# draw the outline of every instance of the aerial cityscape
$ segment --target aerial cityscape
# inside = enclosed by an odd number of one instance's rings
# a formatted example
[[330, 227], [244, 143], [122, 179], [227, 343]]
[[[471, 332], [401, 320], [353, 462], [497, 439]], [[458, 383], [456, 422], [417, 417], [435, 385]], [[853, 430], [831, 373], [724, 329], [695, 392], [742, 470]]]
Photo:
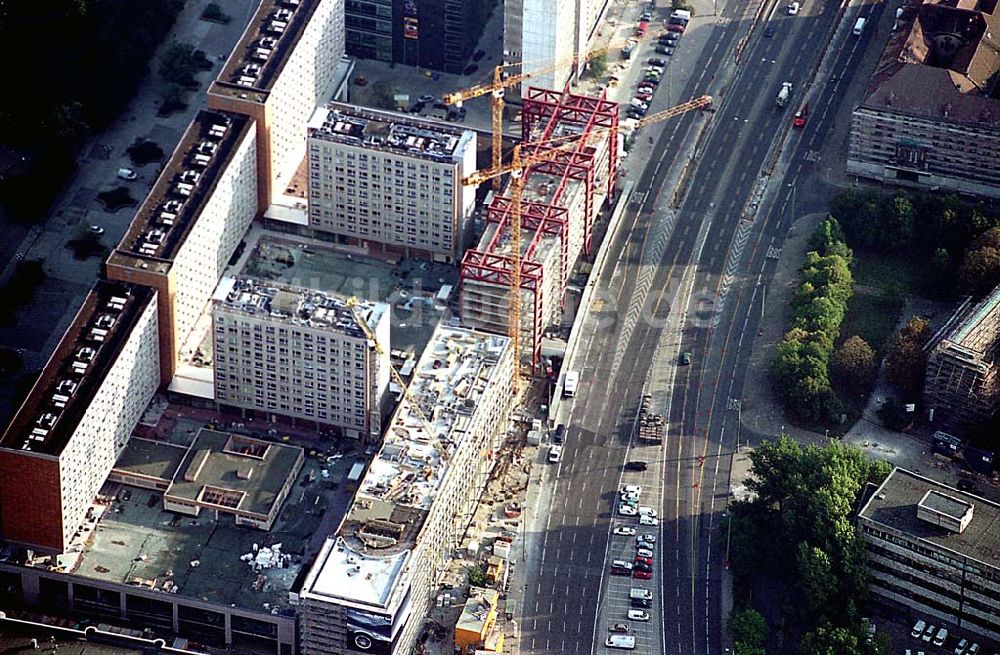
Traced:
[[39, 651], [97, 655], [613, 655], [1000, 655], [1000, 195], [1000, 0], [59, 0], [0, 4], [0, 49], [15, 66], [0, 124], [0, 646], [0, 654]]

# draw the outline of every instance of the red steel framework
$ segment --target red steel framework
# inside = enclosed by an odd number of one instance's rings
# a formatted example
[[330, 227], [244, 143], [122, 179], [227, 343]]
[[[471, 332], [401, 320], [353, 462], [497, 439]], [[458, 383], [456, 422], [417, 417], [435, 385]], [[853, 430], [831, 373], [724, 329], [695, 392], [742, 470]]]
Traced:
[[[609, 140], [608, 157], [607, 194], [612, 196], [617, 174], [617, 150], [618, 104], [607, 100], [604, 93], [597, 98], [531, 87], [523, 100], [522, 117], [522, 140], [526, 143], [542, 143], [553, 138], [558, 125], [577, 125], [582, 127], [580, 143], [574, 150], [560, 150], [553, 153], [551, 160], [531, 166], [524, 172], [526, 188], [533, 172], [559, 178], [549, 203], [521, 200], [521, 231], [532, 233], [521, 260], [521, 289], [531, 291], [533, 296], [531, 362], [534, 367], [541, 360], [541, 337], [543, 325], [542, 266], [532, 259], [544, 236], [556, 236], [560, 243], [562, 268], [559, 273], [560, 307], [565, 301], [565, 288], [569, 274], [568, 265], [569, 212], [559, 203], [569, 181], [582, 182], [585, 194], [583, 250], [587, 255], [591, 253], [596, 185], [595, 149], [584, 136], [596, 129], [606, 130], [600, 138]], [[471, 280], [509, 287], [511, 283], [511, 261], [509, 257], [494, 253], [510, 225], [510, 213], [513, 202], [508, 196], [495, 196], [487, 212], [487, 222], [499, 224], [485, 251], [471, 249], [466, 252], [461, 263], [460, 291], [464, 293], [464, 283]], [[526, 150], [527, 154], [554, 150], [539, 145]]]

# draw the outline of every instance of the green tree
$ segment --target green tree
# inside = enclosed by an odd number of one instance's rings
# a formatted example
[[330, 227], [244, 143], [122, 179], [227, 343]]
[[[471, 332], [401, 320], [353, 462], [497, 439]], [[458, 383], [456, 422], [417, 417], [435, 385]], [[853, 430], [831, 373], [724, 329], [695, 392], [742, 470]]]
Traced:
[[810, 614], [824, 610], [829, 602], [830, 596], [834, 590], [831, 586], [831, 581], [835, 580], [833, 573], [830, 556], [820, 548], [801, 542], [798, 548], [796, 561], [800, 587], [804, 590], [808, 603], [808, 610]]
[[161, 75], [166, 81], [187, 88], [198, 85], [193, 76], [199, 71], [200, 58], [196, 56], [194, 46], [188, 43], [173, 42], [165, 51], [161, 57], [159, 71]]
[[836, 384], [852, 392], [860, 392], [868, 389], [874, 380], [877, 367], [875, 352], [860, 336], [855, 335], [847, 339], [840, 347], [835, 350], [831, 359], [831, 376]]
[[892, 430], [901, 431], [909, 424], [909, 417], [902, 403], [893, 397], [887, 397], [877, 411], [877, 415], [886, 427]]
[[911, 317], [891, 342], [886, 358], [886, 380], [903, 390], [907, 398], [914, 398], [918, 396], [922, 387], [926, 365], [926, 358], [923, 348], [931, 336], [929, 322], [918, 317]]
[[885, 249], [892, 250], [900, 250], [909, 247], [913, 242], [915, 230], [915, 220], [913, 204], [905, 194], [900, 193], [893, 196], [886, 213], [885, 238]]
[[468, 578], [470, 585], [480, 587], [486, 586], [487, 582], [486, 573], [479, 565], [468, 568]]
[[767, 639], [768, 627], [765, 619], [760, 613], [750, 607], [741, 609], [734, 609], [730, 614], [727, 620], [727, 628], [734, 641], [734, 652], [743, 655], [752, 655], [757, 654], [764, 655], [764, 645]]
[[1000, 228], [993, 228], [985, 232], [969, 247], [964, 256], [958, 272], [959, 282], [965, 287], [977, 294], [982, 294], [988, 292], [1000, 282]]
[[803, 636], [799, 646], [800, 653], [811, 655], [865, 655], [864, 642], [858, 630], [825, 622]]
[[601, 78], [607, 73], [607, 58], [605, 54], [601, 54], [590, 60], [588, 64], [589, 70], [593, 78]]

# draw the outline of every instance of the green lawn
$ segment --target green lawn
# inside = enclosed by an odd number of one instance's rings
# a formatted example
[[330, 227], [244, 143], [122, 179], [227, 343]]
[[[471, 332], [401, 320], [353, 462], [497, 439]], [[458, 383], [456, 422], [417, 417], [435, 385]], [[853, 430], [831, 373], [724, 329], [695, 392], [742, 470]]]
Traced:
[[856, 292], [849, 303], [847, 313], [842, 324], [839, 343], [857, 334], [876, 350], [879, 357], [883, 356], [887, 341], [892, 334], [900, 315], [901, 305], [896, 299]]
[[883, 253], [854, 250], [854, 281], [856, 285], [906, 293], [920, 293], [923, 287], [928, 263], [923, 253], [912, 253], [905, 255], [901, 253]]

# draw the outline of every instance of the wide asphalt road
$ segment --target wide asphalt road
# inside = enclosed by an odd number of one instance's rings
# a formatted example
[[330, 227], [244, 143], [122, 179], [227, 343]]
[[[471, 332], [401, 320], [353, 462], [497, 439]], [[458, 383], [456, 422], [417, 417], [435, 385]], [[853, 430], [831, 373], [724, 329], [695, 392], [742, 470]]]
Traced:
[[[689, 192], [679, 212], [668, 210], [665, 200], [673, 190], [663, 188], [671, 157], [689, 137], [696, 117], [682, 117], [664, 131], [634, 193], [644, 201], [639, 212], [628, 217], [612, 244], [611, 261], [599, 279], [599, 299], [585, 324], [581, 351], [571, 365], [582, 372], [582, 382], [569, 419], [569, 436], [562, 463], [554, 467], [552, 495], [546, 496], [547, 521], [541, 556], [526, 591], [522, 625], [521, 651], [535, 653], [603, 653], [608, 622], [626, 621], [628, 586], [652, 587], [658, 591], [649, 624], [628, 621], [643, 653], [720, 653], [724, 619], [720, 612], [721, 576], [725, 542], [718, 528], [728, 492], [729, 458], [738, 437], [738, 409], [752, 336], [756, 333], [761, 296], [770, 276], [768, 248], [780, 243], [792, 213], [793, 187], [762, 209], [755, 222], [740, 220], [747, 202], [759, 187], [759, 174], [773, 144], [787, 126], [836, 16], [836, 3], [808, 4], [797, 17], [776, 14], [769, 22], [775, 32], [771, 39], [754, 35], [737, 80], [718, 107], [714, 129], [693, 172]], [[653, 584], [607, 576], [609, 560], [634, 553], [634, 540], [609, 534], [612, 525], [635, 525], [635, 519], [612, 518], [615, 497], [622, 481], [644, 485], [643, 503], [656, 507], [661, 519], [658, 529], [658, 547]], [[855, 68], [852, 63], [870, 37], [843, 41], [835, 68], [841, 79], [812, 97], [811, 119], [805, 129], [792, 135], [794, 151], [788, 171], [793, 185], [816, 167], [808, 155], [830, 130], [834, 115], [847, 118], [838, 89]], [[668, 437], [662, 447], [645, 446], [629, 452], [638, 397], [652, 386], [671, 390], [653, 397], [670, 420]], [[775, 94], [785, 80], [796, 86], [792, 103], [783, 111], [775, 106]], [[621, 464], [628, 459], [642, 459], [653, 465], [647, 473], [622, 475]], [[703, 74], [690, 82], [680, 97], [694, 97], [706, 91], [709, 80]], [[736, 37], [735, 20], [713, 27], [720, 44]], [[729, 49], [720, 46], [706, 59], [705, 70], [720, 66]], [[676, 366], [680, 352], [692, 352], [693, 366]]]

